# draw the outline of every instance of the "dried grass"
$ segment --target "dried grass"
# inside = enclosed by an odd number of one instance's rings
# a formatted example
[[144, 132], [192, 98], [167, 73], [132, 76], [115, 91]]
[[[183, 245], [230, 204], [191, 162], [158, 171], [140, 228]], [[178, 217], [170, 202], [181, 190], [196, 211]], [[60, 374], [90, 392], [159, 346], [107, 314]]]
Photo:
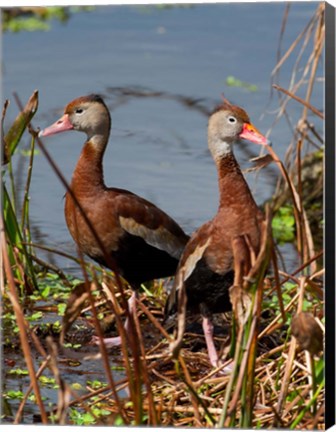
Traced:
[[[324, 33], [324, 4], [320, 3], [307, 26], [282, 56], [279, 44], [279, 59], [273, 73], [274, 86], [278, 91], [280, 106], [275, 123], [284, 115], [293, 132], [293, 141], [289, 147], [286, 164], [280, 161], [274, 150], [269, 148], [269, 154], [279, 169], [278, 195], [287, 189], [294, 209], [296, 229], [296, 244], [301, 260], [299, 268], [290, 273], [278, 268], [275, 252], [256, 258], [257, 270], [254, 276], [262, 275], [254, 289], [255, 298], [248, 310], [247, 330], [240, 324], [235, 349], [233, 372], [229, 375], [218, 375], [219, 370], [210, 370], [202, 339], [197, 332], [186, 332], [183, 347], [177, 360], [169, 357], [169, 345], [172, 339], [161, 323], [164, 298], [162, 285], [154, 284], [153, 289], [161, 293], [158, 298], [142, 294], [137, 303], [139, 316], [134, 320], [128, 311], [127, 300], [128, 290], [117, 274], [112, 278], [104, 278], [105, 294], [104, 299], [114, 312], [122, 311], [131, 321], [131, 333], [126, 335], [120, 313], [115, 314], [117, 330], [122, 339], [122, 363], [125, 368], [125, 377], [117, 383], [110, 369], [109, 355], [102, 340], [103, 332], [98, 316], [101, 304], [92, 294], [91, 283], [98, 289], [101, 284], [95, 268], [87, 265], [79, 252], [76, 259], [83, 269], [85, 297], [88, 301], [95, 329], [101, 341], [99, 351], [107, 386], [98, 390], [87, 387], [85, 395], [78, 396], [63, 379], [58, 364], [58, 349], [54, 342], [49, 342], [47, 353], [39, 339], [29, 328], [24, 317], [24, 309], [17, 292], [17, 282], [14, 278], [12, 268], [18, 269], [21, 280], [25, 274], [18, 255], [14, 253], [15, 263], [10, 263], [8, 252], [9, 238], [1, 226], [1, 240], [6, 281], [2, 284], [3, 292], [9, 297], [20, 331], [20, 343], [30, 376], [31, 384], [16, 414], [14, 424], [20, 422], [31, 390], [35, 393], [42, 424], [50, 421], [41, 397], [38, 378], [47, 366], [60, 384], [58, 403], [52, 411], [56, 423], [67, 424], [69, 408], [76, 406], [91, 414], [98, 424], [112, 425], [121, 420], [124, 425], [139, 425], [188, 427], [243, 426], [259, 428], [275, 428], [324, 429], [324, 381], [320, 371], [323, 367], [323, 358], [318, 354], [300, 350], [296, 340], [292, 336], [289, 324], [290, 317], [304, 310], [311, 311], [323, 332], [323, 291], [319, 283], [324, 271], [318, 262], [324, 251], [315, 252], [314, 241], [302, 196], [302, 151], [318, 138], [315, 126], [307, 122], [308, 109], [320, 120], [324, 117], [310, 102], [313, 87], [316, 80], [316, 68], [323, 49]], [[285, 89], [275, 83], [281, 68], [301, 42], [290, 85]], [[301, 119], [293, 126], [288, 113], [288, 103], [292, 100], [303, 106]], [[33, 136], [67, 190], [71, 192], [62, 174], [32, 129]], [[314, 47], [301, 73], [300, 61], [313, 37]], [[93, 409], [97, 404], [102, 405], [111, 415], [103, 417], [96, 416]], [[217, 337], [217, 345], [222, 344], [223, 360], [228, 353], [229, 341]], [[32, 349], [36, 352], [42, 363], [38, 371], [33, 370]], [[297, 97], [295, 92], [308, 80], [305, 100]], [[263, 277], [267, 258], [272, 257], [273, 273]], [[277, 301], [273, 301], [269, 317], [264, 318], [263, 313], [275, 292]], [[145, 340], [148, 332], [157, 334], [155, 343]], [[266, 251], [273, 251], [270, 235], [265, 242]], [[285, 32], [288, 9], [284, 17], [281, 38]], [[127, 389], [128, 397], [120, 398], [120, 389]], [[195, 352], [192, 348], [201, 342], [202, 347]], [[274, 197], [273, 210], [277, 205], [278, 196]], [[81, 309], [74, 308], [77, 317]]]

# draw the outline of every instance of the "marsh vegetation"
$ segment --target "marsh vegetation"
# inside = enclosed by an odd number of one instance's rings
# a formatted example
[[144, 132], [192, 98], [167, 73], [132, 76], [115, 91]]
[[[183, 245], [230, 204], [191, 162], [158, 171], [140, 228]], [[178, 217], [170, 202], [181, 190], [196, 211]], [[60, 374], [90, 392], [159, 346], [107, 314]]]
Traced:
[[[61, 170], [36, 133], [34, 117], [38, 109], [39, 95], [37, 90], [24, 104], [17, 95], [5, 103], [2, 113], [3, 147], [3, 211], [1, 219], [1, 242], [3, 261], [2, 297], [3, 369], [2, 423], [15, 423], [175, 426], [184, 427], [230, 427], [324, 429], [324, 360], [322, 355], [324, 327], [323, 251], [322, 247], [323, 219], [322, 209], [324, 140], [322, 133], [324, 114], [321, 108], [311, 105], [311, 94], [318, 78], [316, 72], [324, 49], [324, 4], [321, 3], [301, 33], [284, 52], [279, 42], [277, 63], [272, 74], [272, 97], [279, 101], [273, 124], [285, 119], [292, 131], [292, 139], [288, 146], [285, 159], [281, 160], [274, 149], [254, 160], [252, 169], [260, 179], [265, 169], [277, 178], [277, 188], [263, 208], [267, 216], [262, 253], [252, 269], [252, 282], [243, 286], [250, 299], [243, 321], [229, 313], [219, 317], [216, 323], [216, 342], [225, 365], [232, 363], [232, 373], [223, 376], [210, 368], [198, 318], [189, 317], [183, 348], [177, 359], [172, 359], [168, 351], [173, 329], [162, 327], [163, 307], [172, 280], [155, 281], [141, 288], [138, 304], [138, 315], [129, 334], [125, 335], [120, 322], [111, 311], [111, 304], [124, 320], [123, 306], [130, 294], [127, 284], [79, 255], [71, 256], [46, 244], [37, 244], [33, 241], [30, 220], [30, 188], [37, 151], [46, 157], [57, 177], [68, 187]], [[198, 99], [140, 88], [118, 88], [108, 89], [119, 104], [138, 98], [171, 98], [207, 117], [209, 107]], [[22, 135], [29, 132], [30, 144], [21, 156], [29, 159], [25, 171], [20, 172], [23, 193], [19, 193], [16, 174], [12, 164], [13, 155], [22, 150]], [[87, 345], [93, 334], [121, 334], [123, 346], [108, 351], [102, 343], [99, 347]], [[52, 261], [40, 257], [41, 250], [48, 251], [48, 256], [61, 255], [82, 270], [79, 277], [70, 276]], [[299, 265], [287, 272], [279, 245], [290, 241], [296, 249]], [[281, 67], [295, 53], [296, 57], [290, 85], [285, 88], [281, 85]], [[4, 130], [9, 102], [17, 106], [17, 119]], [[299, 121], [292, 122], [291, 109], [298, 104], [302, 110]], [[286, 8], [280, 36], [285, 32], [290, 10]], [[266, 268], [266, 277], [257, 277]]]

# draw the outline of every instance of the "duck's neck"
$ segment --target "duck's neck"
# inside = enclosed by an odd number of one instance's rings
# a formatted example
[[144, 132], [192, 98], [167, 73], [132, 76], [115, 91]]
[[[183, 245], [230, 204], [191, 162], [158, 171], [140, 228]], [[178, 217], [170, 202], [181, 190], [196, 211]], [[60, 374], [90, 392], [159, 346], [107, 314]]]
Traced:
[[108, 134], [101, 134], [103, 135], [96, 134], [88, 139], [85, 143], [73, 174], [71, 185], [72, 188], [76, 194], [80, 194], [87, 195], [105, 187], [103, 172], [103, 158], [108, 139]]
[[218, 174], [219, 190], [219, 209], [238, 207], [242, 205], [245, 206], [251, 206], [256, 207], [256, 204], [246, 181], [236, 160], [234, 155], [231, 151], [220, 157], [215, 160]]

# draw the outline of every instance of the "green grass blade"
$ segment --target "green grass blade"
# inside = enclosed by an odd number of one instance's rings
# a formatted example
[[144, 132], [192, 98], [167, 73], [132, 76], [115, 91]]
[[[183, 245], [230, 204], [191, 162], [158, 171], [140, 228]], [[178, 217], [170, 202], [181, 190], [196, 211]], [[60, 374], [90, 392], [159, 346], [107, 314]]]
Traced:
[[[3, 188], [3, 208], [5, 232], [8, 242], [8, 251], [12, 266], [15, 268], [15, 276], [23, 283], [27, 282], [30, 286], [37, 287], [37, 284], [33, 264], [25, 245], [23, 244], [24, 236], [20, 229], [15, 212], [12, 205], [11, 199], [5, 186]], [[15, 256], [19, 254], [22, 267], [24, 271], [24, 281], [20, 271], [17, 267]], [[14, 249], [16, 249], [16, 254]]]
[[31, 242], [30, 230], [29, 221], [29, 193], [31, 181], [33, 165], [34, 157], [35, 143], [35, 139], [33, 136], [31, 143], [31, 150], [29, 163], [27, 176], [25, 188], [24, 197], [22, 208], [21, 229], [23, 233], [26, 225], [26, 238], [27, 242]]

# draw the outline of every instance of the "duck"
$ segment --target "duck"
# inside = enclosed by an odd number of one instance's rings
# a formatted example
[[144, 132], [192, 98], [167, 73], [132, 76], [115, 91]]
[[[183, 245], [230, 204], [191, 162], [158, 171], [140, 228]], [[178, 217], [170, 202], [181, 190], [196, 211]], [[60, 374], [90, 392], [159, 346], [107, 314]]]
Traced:
[[208, 119], [208, 146], [217, 170], [219, 193], [219, 204], [217, 212], [211, 220], [205, 223], [193, 233], [182, 254], [175, 277], [175, 282], [165, 304], [165, 320], [177, 313], [177, 335], [170, 345], [170, 351], [173, 357], [177, 356], [182, 344], [185, 327], [185, 311], [194, 314], [200, 314], [202, 318], [202, 325], [210, 364], [214, 367], [219, 367], [220, 363], [213, 336], [214, 327], [212, 320], [213, 314], [227, 312], [232, 309], [229, 292], [234, 280], [234, 266], [233, 241], [242, 237], [247, 238], [255, 253], [259, 251], [261, 239], [261, 224], [264, 219], [264, 213], [258, 208], [233, 152], [234, 146], [242, 140], [247, 140], [253, 143], [266, 146], [270, 144], [267, 138], [252, 124], [248, 115], [244, 109], [230, 103], [226, 98], [213, 112]]
[[[141, 284], [156, 279], [174, 275], [183, 250], [189, 238], [182, 228], [165, 212], [149, 201], [125, 189], [107, 187], [104, 182], [103, 163], [104, 153], [108, 143], [111, 129], [111, 118], [109, 110], [102, 97], [96, 93], [74, 99], [66, 105], [63, 116], [53, 124], [39, 132], [39, 137], [45, 137], [71, 130], [86, 133], [86, 140], [73, 173], [70, 185], [71, 193], [67, 191], [65, 197], [65, 217], [67, 226], [72, 237], [80, 251], [102, 266], [115, 270], [126, 280], [132, 289], [132, 293], [128, 301], [129, 314], [135, 314], [137, 293]], [[107, 347], [120, 346], [121, 337], [103, 338]], [[73, 197], [77, 200], [92, 225], [102, 245], [97, 240]], [[127, 317], [124, 326], [127, 334], [131, 324]], [[98, 338], [92, 338], [98, 344]]]

